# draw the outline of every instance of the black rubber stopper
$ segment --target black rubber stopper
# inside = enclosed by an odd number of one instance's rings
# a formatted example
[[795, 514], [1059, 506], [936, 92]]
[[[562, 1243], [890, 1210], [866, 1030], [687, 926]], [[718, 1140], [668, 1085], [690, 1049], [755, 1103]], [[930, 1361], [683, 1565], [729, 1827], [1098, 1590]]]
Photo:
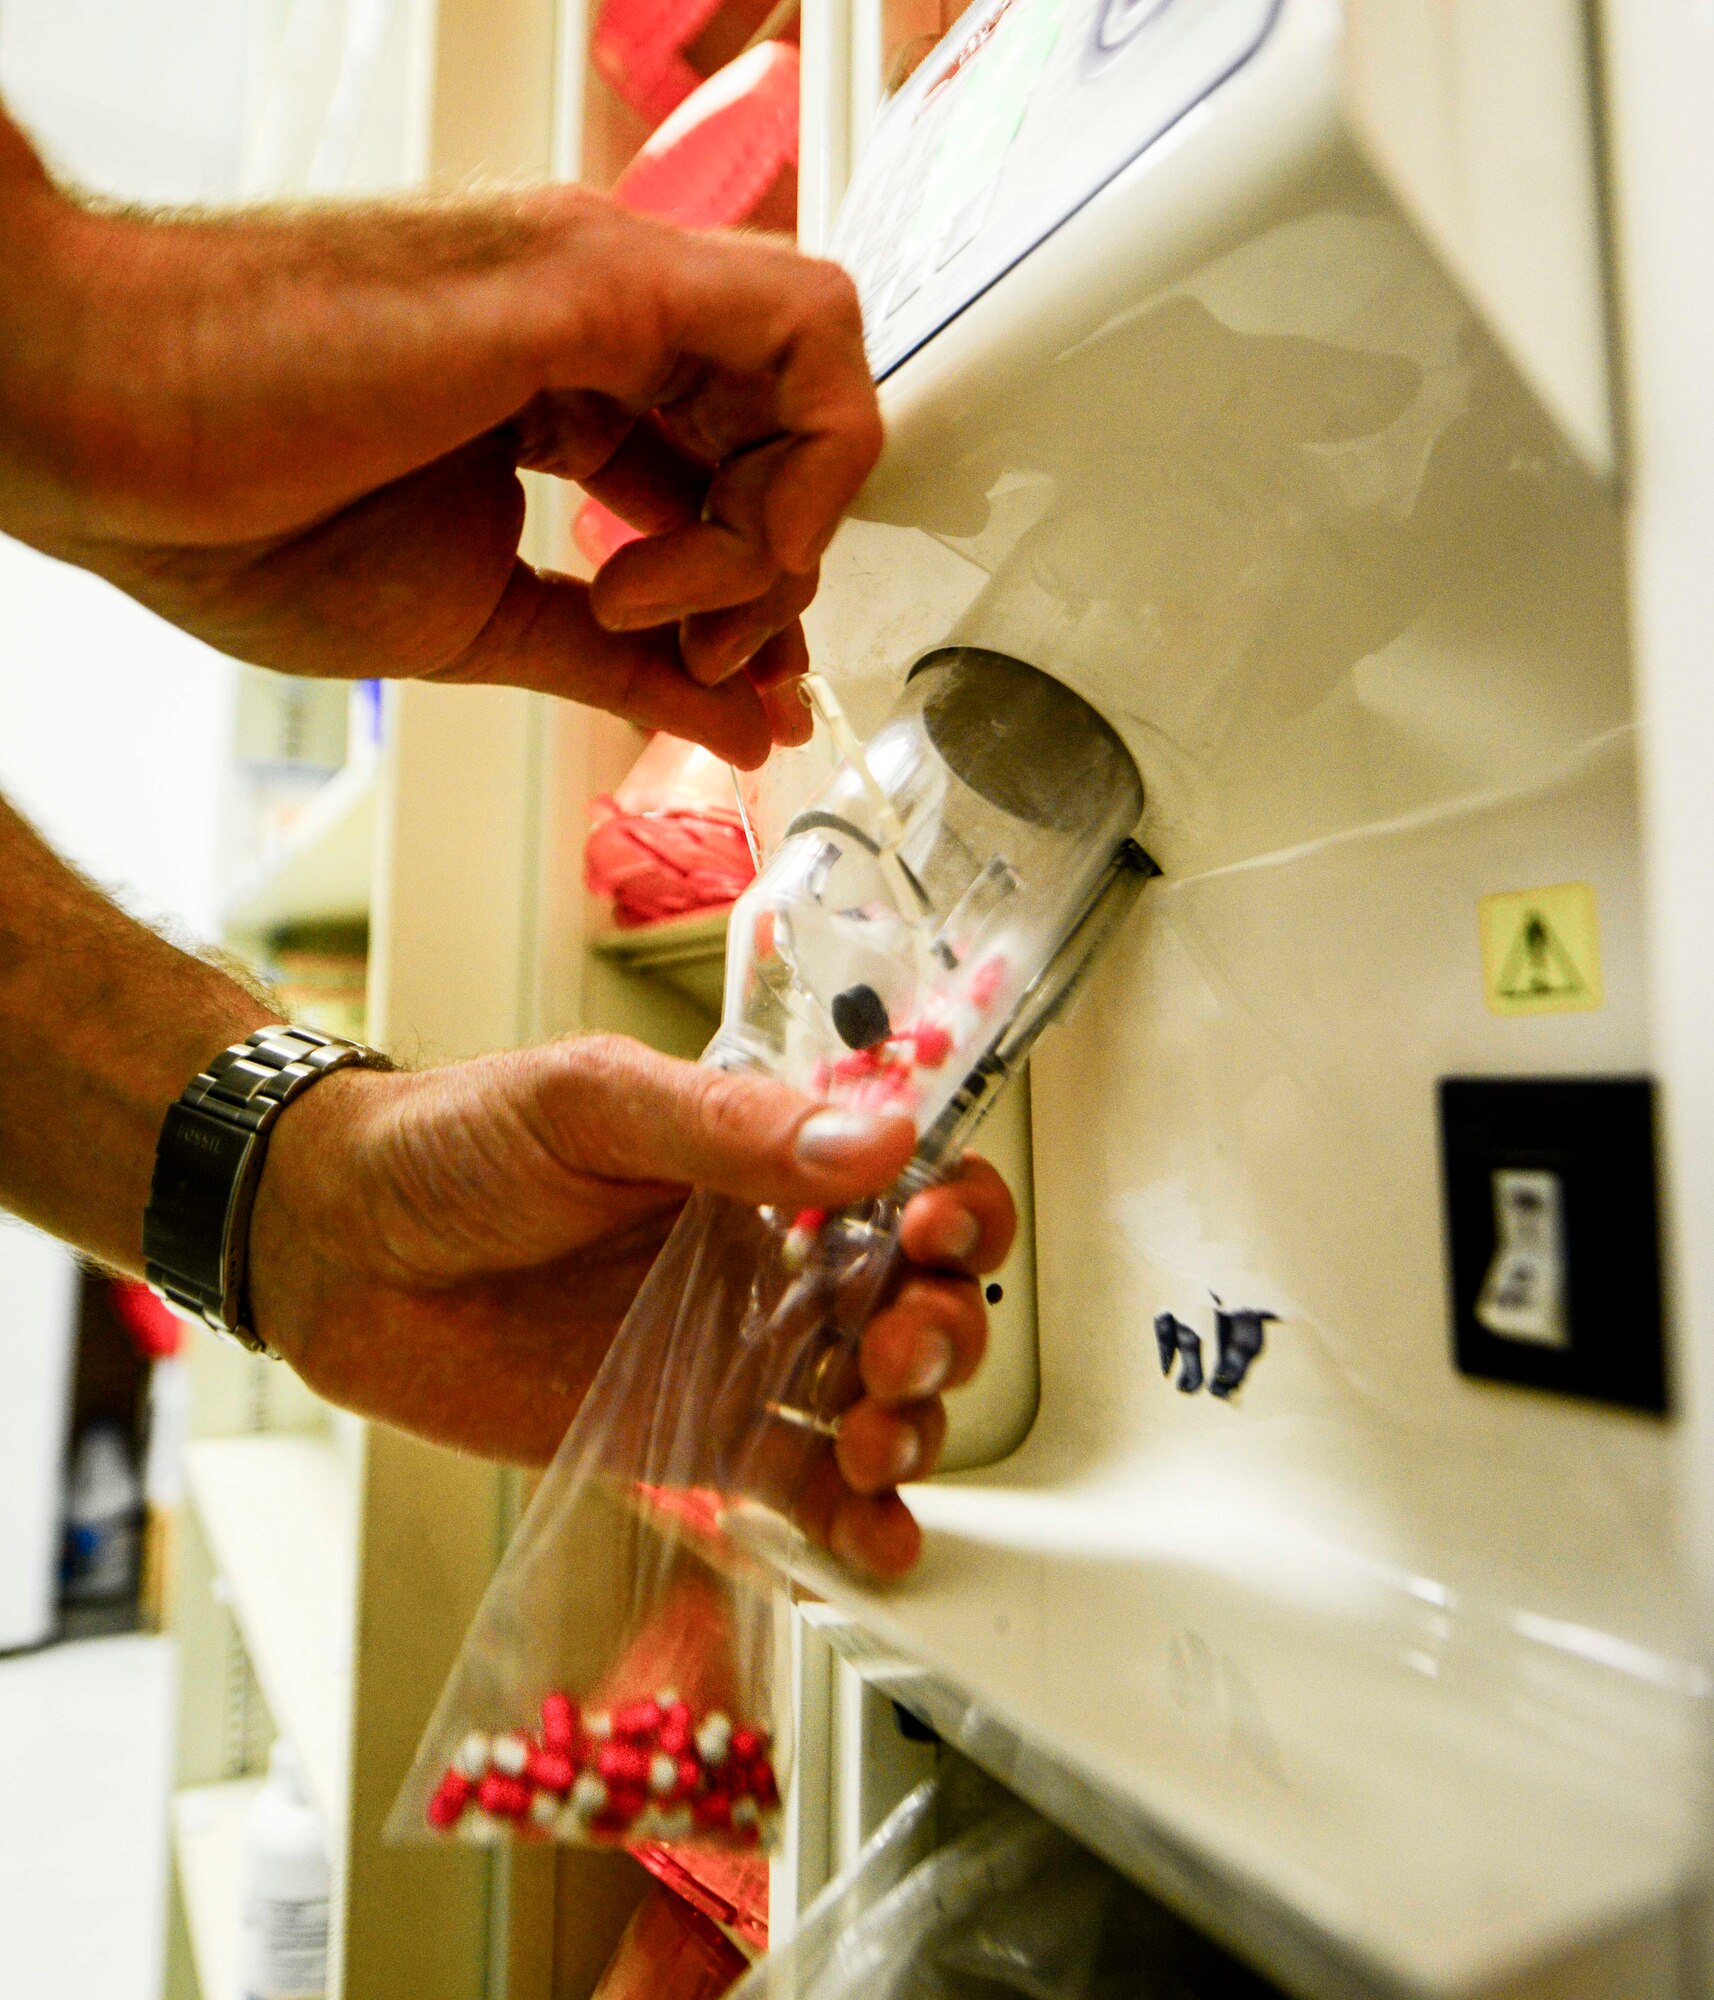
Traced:
[[830, 1004], [833, 1023], [842, 1040], [852, 1049], [866, 1049], [885, 1041], [891, 1033], [891, 1025], [885, 1005], [876, 990], [865, 983], [858, 983], [836, 995]]

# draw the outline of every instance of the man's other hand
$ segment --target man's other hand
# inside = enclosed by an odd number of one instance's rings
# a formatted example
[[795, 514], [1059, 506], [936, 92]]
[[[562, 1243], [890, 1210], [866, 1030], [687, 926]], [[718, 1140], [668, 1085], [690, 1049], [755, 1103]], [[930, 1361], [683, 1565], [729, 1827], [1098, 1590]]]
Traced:
[[[836, 1206], [884, 1190], [909, 1160], [916, 1134], [905, 1116], [834, 1111], [780, 1085], [679, 1062], [618, 1037], [588, 1037], [415, 1074], [347, 1071], [326, 1079], [279, 1119], [259, 1193], [251, 1232], [250, 1287], [257, 1331], [330, 1400], [444, 1443], [525, 1463], [543, 1463], [556, 1448], [691, 1185], [789, 1209]], [[861, 1392], [843, 1416], [837, 1446], [808, 1497], [809, 1527], [843, 1560], [880, 1577], [901, 1574], [915, 1560], [921, 1536], [894, 1488], [933, 1469], [946, 1432], [942, 1393], [970, 1379], [985, 1349], [986, 1314], [976, 1277], [1004, 1261], [1016, 1227], [1012, 1200], [991, 1166], [969, 1159], [954, 1178], [913, 1198], [903, 1216], [904, 1275], [861, 1339]]]

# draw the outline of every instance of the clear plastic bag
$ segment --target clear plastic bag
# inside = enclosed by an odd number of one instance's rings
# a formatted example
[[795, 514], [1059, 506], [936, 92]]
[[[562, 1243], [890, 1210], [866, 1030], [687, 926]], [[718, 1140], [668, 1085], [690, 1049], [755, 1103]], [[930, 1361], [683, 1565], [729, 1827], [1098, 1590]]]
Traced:
[[[1086, 1881], [1071, 1881], [1069, 1895], [1056, 1888], [1069, 1868], [1098, 1881], [1099, 1871], [1068, 1838], [1022, 1806], [1008, 1804], [931, 1852], [856, 1915], [851, 1912], [856, 1885], [843, 1878], [823, 1894], [787, 1945], [754, 1967], [733, 1990], [730, 2000], [950, 2000], [1007, 1991], [1061, 2000], [1084, 2000], [1099, 1934]], [[900, 1816], [920, 1810], [915, 1793], [877, 1835], [878, 1854], [859, 1857], [861, 1876], [884, 1879], [894, 1854], [908, 1851], [921, 1835]], [[1025, 1907], [1031, 1939], [1017, 1939], [1012, 1911]], [[1007, 1928], [1003, 1941], [989, 1929], [995, 1917]]]
[[778, 1701], [773, 1572], [782, 1537], [817, 1529], [839, 1486], [832, 1456], [839, 1412], [856, 1396], [855, 1342], [894, 1270], [899, 1210], [884, 1201], [828, 1219], [809, 1242], [795, 1219], [703, 1192], [692, 1197], [649, 1276], [489, 1588], [388, 1825], [389, 1838], [436, 1834], [486, 1842], [515, 1837], [609, 1844], [654, 1840], [748, 1847], [769, 1840], [789, 1762], [789, 1714]]
[[936, 1812], [942, 1790], [939, 1778], [930, 1778], [913, 1789], [873, 1834], [847, 1868], [826, 1887], [800, 1917], [787, 1942], [759, 1962], [733, 1990], [729, 2000], [804, 2000], [838, 1951], [842, 1940], [857, 1930], [865, 1916], [933, 1853], [936, 1842]]
[[898, 1806], [845, 1872], [815, 1900], [786, 1944], [752, 1967], [731, 1990], [726, 2000], [1052, 2000], [1279, 2000], [1273, 1988], [1150, 1896], [972, 1767], [943, 1753], [942, 1769]]

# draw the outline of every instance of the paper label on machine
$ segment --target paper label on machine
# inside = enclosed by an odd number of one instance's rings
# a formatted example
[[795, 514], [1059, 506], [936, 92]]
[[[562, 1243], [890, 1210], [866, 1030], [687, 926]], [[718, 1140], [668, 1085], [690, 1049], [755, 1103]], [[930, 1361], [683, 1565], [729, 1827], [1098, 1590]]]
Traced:
[[1561, 1348], [1570, 1341], [1565, 1321], [1561, 1182], [1550, 1171], [1509, 1169], [1493, 1174], [1496, 1233], [1496, 1252], [1474, 1310], [1477, 1319], [1496, 1336]]

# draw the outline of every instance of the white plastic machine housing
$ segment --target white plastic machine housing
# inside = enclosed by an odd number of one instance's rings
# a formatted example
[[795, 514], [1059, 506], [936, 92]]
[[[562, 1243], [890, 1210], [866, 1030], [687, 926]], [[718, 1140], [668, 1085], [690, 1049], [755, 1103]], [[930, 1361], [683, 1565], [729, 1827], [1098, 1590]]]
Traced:
[[[1014, 0], [971, 10], [878, 123], [832, 245], [858, 277], [888, 425], [886, 456], [830, 552], [810, 629], [815, 658], [866, 727], [925, 650], [961, 642], [1007, 651], [1065, 678], [1124, 734], [1149, 793], [1140, 837], [1166, 872], [1031, 1071], [1041, 1407], [1026, 1441], [1000, 1464], [915, 1491], [928, 1548], [912, 1579], [884, 1594], [815, 1568], [821, 1624], [845, 1650], [887, 1660], [947, 1733], [1297, 1991], [1677, 1992], [1659, 1926], [1700, 1864], [1703, 1706], [1680, 1559], [1671, 1421], [1463, 1377], [1451, 1362], [1435, 1105], [1443, 1076], [1642, 1074], [1649, 1063], [1621, 512], [1590, 445], [1606, 413], [1557, 423], [1374, 167], [1351, 96], [1346, 14], [1321, 0]], [[1486, 1006], [1477, 903], [1490, 892], [1587, 883], [1597, 906], [1604, 1003], [1590, 1010], [1505, 1018]], [[1279, 1315], [1238, 1398], [1182, 1395], [1161, 1374], [1152, 1322], [1167, 1311], [1210, 1334], [1211, 1296]], [[1624, 1977], [1593, 1985], [1590, 1953], [1612, 1950]]]

